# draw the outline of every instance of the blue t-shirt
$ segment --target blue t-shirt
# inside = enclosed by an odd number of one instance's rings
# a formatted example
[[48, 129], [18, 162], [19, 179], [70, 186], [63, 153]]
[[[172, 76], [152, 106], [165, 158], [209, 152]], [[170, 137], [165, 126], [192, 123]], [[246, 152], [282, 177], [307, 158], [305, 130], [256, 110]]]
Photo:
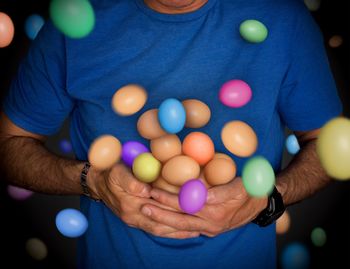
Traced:
[[[96, 27], [87, 38], [75, 40], [64, 37], [49, 23], [42, 29], [21, 66], [4, 105], [4, 111], [16, 125], [32, 132], [49, 136], [57, 132], [67, 117], [71, 118], [70, 135], [77, 159], [87, 160], [87, 152], [92, 141], [101, 134], [112, 134], [122, 141], [137, 140], [148, 143], [137, 134], [136, 123], [139, 116], [146, 110], [158, 107], [163, 100], [170, 97], [179, 99], [196, 98], [208, 104], [212, 112], [211, 122], [200, 130], [210, 135], [215, 142], [216, 151], [227, 153], [220, 138], [220, 131], [226, 122], [233, 120], [241, 120], [253, 127], [260, 141], [256, 155], [264, 155], [271, 163], [276, 171], [280, 169], [284, 139], [284, 126], [300, 131], [320, 128], [325, 122], [341, 113], [341, 106], [323, 46], [322, 35], [301, 0], [210, 0], [197, 11], [178, 15], [161, 14], [147, 7], [142, 0], [93, 0], [96, 17]], [[79, 267], [84, 268], [203, 268], [274, 268], [276, 264], [275, 226], [260, 228], [252, 223], [211, 238], [201, 236], [197, 238], [180, 240], [161, 238], [127, 226], [102, 203], [98, 203], [83, 197], [80, 206], [89, 221], [89, 228], [79, 243]], [[143, 110], [131, 117], [122, 117], [115, 114], [111, 107], [111, 98], [117, 89], [129, 83], [140, 84], [147, 89], [149, 98]], [[233, 79], [245, 80], [251, 87], [253, 92], [252, 101], [242, 108], [232, 109], [221, 104], [218, 98], [218, 92], [222, 84]], [[248, 19], [257, 19], [267, 26], [269, 34], [265, 42], [258, 44], [251, 44], [242, 39], [239, 32], [240, 23]], [[237, 163], [239, 176], [245, 159], [231, 155]], [[181, 138], [191, 130], [186, 130], [180, 133]]]

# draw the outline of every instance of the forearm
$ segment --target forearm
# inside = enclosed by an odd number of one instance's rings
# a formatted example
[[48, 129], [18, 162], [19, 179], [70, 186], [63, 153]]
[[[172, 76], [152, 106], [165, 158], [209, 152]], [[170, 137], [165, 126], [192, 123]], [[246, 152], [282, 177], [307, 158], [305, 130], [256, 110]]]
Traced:
[[61, 158], [51, 153], [47, 150], [42, 142], [33, 138], [25, 137], [9, 137], [0, 141], [0, 165], [1, 177], [7, 180], [12, 184], [35, 191], [49, 194], [70, 195], [78, 195], [82, 193], [82, 189], [80, 185], [80, 174], [83, 167], [83, 162]]
[[291, 162], [277, 177], [277, 188], [282, 194], [285, 205], [289, 205], [298, 202], [310, 196], [325, 186], [331, 181], [320, 164], [316, 151], [316, 140], [313, 140], [306, 143], [301, 149], [299, 153]]

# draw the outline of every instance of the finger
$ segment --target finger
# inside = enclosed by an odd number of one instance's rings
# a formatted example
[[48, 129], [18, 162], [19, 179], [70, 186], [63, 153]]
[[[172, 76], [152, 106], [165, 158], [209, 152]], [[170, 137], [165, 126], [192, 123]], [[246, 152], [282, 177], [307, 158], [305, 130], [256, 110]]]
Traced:
[[161, 203], [157, 201], [152, 199], [143, 198], [141, 199], [145, 199], [142, 201], [142, 205], [149, 203], [164, 209], [167, 210], [175, 212], [183, 212], [174, 208]]
[[153, 220], [157, 222], [174, 228], [178, 230], [187, 231], [199, 231], [197, 232], [205, 231], [210, 228], [210, 225], [205, 221], [197, 217], [185, 214], [170, 211], [162, 209], [156, 206], [149, 204], [145, 204], [147, 205], [143, 206], [141, 212]]
[[222, 203], [229, 200], [235, 199], [239, 200], [244, 198], [247, 194], [243, 185], [242, 182], [241, 178], [235, 178], [235, 179], [226, 184], [216, 186], [212, 187], [208, 190], [207, 199], [207, 203], [210, 204], [215, 204]]
[[150, 197], [150, 192], [151, 188], [149, 184], [141, 182], [134, 177], [129, 169], [127, 169], [124, 165], [120, 164], [118, 164], [113, 167], [110, 173], [110, 178], [114, 179], [113, 182], [114, 182], [118, 185], [126, 192], [133, 195], [141, 197]]
[[150, 193], [151, 197], [163, 205], [176, 209], [178, 211], [182, 211], [179, 205], [178, 199], [178, 195], [170, 193], [166, 191], [161, 190], [156, 188], [153, 188]]

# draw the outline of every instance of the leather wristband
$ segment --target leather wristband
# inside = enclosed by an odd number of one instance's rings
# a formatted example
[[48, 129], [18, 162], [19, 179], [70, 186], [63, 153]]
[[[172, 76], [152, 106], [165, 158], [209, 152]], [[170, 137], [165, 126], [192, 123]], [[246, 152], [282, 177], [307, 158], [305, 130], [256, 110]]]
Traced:
[[87, 183], [87, 177], [89, 170], [91, 166], [88, 162], [86, 162], [82, 170], [80, 178], [80, 183], [83, 191], [83, 195], [84, 195], [95, 201], [101, 201], [98, 199], [93, 198], [90, 192], [90, 190]]

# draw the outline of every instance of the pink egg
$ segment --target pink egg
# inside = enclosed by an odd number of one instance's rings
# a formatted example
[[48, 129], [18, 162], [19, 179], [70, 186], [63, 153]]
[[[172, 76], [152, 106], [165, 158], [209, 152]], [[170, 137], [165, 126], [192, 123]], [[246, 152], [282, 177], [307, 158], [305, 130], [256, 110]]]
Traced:
[[245, 105], [251, 100], [252, 96], [252, 91], [249, 85], [245, 82], [241, 80], [232, 80], [223, 84], [223, 85], [220, 90], [219, 94], [219, 98], [222, 103], [227, 106], [233, 108], [237, 108], [241, 107]]
[[9, 185], [7, 189], [7, 191], [10, 197], [16, 200], [25, 200], [32, 196], [33, 194], [33, 192], [29, 190], [14, 186], [10, 185]]

